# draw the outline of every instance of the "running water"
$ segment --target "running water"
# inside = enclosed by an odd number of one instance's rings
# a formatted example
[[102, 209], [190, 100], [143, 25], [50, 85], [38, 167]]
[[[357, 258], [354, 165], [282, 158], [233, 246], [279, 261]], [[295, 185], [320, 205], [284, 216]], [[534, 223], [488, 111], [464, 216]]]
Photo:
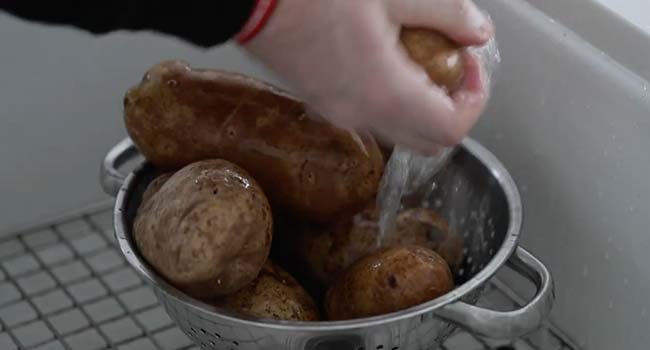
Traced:
[[[384, 237], [394, 228], [396, 216], [402, 205], [402, 198], [422, 190], [423, 185], [430, 181], [445, 164], [452, 154], [455, 148], [443, 148], [435, 156], [422, 156], [414, 153], [402, 146], [397, 145], [386, 165], [385, 170], [379, 189], [377, 199], [377, 207], [379, 211], [379, 234], [377, 238], [377, 245], [381, 247]], [[469, 48], [469, 52], [478, 57], [484, 66], [484, 80], [490, 86], [495, 82], [492, 78], [497, 69], [501, 59], [496, 41], [492, 39], [485, 46]]]
[[442, 168], [453, 152], [453, 148], [445, 148], [438, 152], [435, 156], [429, 157], [422, 156], [415, 154], [400, 146], [396, 146], [385, 168], [385, 173], [382, 179], [379, 190], [377, 200], [377, 205], [379, 212], [379, 234], [377, 238], [377, 246], [381, 246], [384, 237], [394, 229], [395, 221], [397, 214], [401, 207], [401, 202], [403, 197], [420, 191], [423, 185], [433, 178], [438, 171]]

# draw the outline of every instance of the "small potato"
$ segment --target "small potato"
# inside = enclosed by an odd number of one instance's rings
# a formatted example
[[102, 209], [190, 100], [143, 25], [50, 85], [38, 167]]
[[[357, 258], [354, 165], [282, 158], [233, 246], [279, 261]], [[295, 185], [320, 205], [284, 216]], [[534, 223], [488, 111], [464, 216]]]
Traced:
[[313, 299], [297, 281], [288, 273], [268, 260], [264, 266], [257, 278], [251, 283], [242, 289], [215, 301], [215, 305], [247, 316], [264, 319], [303, 321], [318, 321], [320, 317], [318, 309]]
[[400, 39], [410, 58], [415, 62], [424, 68], [432, 81], [444, 88], [449, 92], [453, 92], [461, 86], [464, 76], [464, 67], [460, 47], [442, 35], [429, 29], [411, 28], [402, 28], [400, 35]]
[[451, 265], [455, 267], [461, 264], [463, 246], [461, 237], [450, 231], [446, 221], [431, 209], [421, 208], [407, 209], [397, 214], [395, 230], [386, 235], [379, 246], [378, 241], [379, 230], [377, 209], [373, 205], [353, 217], [325, 226], [306, 222], [299, 228], [300, 232], [293, 232], [280, 234], [278, 245], [288, 246], [287, 254], [297, 261], [303, 271], [299, 275], [302, 279], [304, 275], [321, 286], [327, 286], [344, 270], [359, 259], [384, 247], [403, 245], [418, 245], [435, 250]]
[[400, 246], [385, 248], [356, 262], [338, 278], [328, 291], [326, 296], [325, 309], [329, 320], [341, 320], [368, 317], [389, 313], [408, 308], [434, 299], [443, 295], [453, 289], [454, 285], [451, 272], [444, 259], [432, 250], [418, 246]]
[[225, 160], [205, 160], [188, 165], [172, 175], [163, 175], [151, 183], [138, 210], [133, 227], [134, 239], [141, 254], [155, 270], [180, 289], [196, 298], [212, 298], [231, 293], [250, 283], [258, 274], [269, 254], [272, 235], [272, 218], [270, 206], [258, 184], [241, 168]]

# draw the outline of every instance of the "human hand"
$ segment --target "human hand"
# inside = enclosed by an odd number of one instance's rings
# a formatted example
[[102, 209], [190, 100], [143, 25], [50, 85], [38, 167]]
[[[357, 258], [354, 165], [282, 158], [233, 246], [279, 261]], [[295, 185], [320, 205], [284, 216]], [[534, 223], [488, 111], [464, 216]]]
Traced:
[[469, 0], [281, 0], [265, 28], [253, 39], [244, 45], [245, 49], [293, 86], [300, 98], [304, 99], [316, 112], [341, 127], [370, 130], [384, 141], [402, 145], [426, 153], [433, 153], [441, 146], [455, 145], [464, 138], [485, 108], [489, 90], [482, 65], [478, 58], [465, 52], [465, 80], [461, 88], [450, 95], [442, 88], [433, 84], [424, 71], [409, 58], [399, 40], [401, 26], [415, 26], [436, 30], [463, 46], [482, 45], [492, 38], [494, 31], [491, 21]]

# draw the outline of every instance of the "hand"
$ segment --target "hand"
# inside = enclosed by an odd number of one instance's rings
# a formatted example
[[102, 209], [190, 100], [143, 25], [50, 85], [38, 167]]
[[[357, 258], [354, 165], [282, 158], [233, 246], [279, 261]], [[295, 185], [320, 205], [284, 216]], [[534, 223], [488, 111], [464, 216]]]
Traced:
[[278, 74], [296, 89], [298, 95], [321, 115], [341, 127], [370, 130], [385, 141], [406, 146], [420, 152], [433, 153], [441, 146], [455, 145], [465, 137], [484, 109], [488, 96], [488, 89], [482, 66], [476, 57], [465, 54], [465, 84], [450, 96], [430, 81], [424, 70], [410, 60], [399, 41], [401, 25], [416, 26], [437, 30], [463, 46], [482, 45], [492, 38], [494, 30], [488, 18], [480, 12], [471, 0], [281, 0], [267, 25], [257, 37], [245, 45], [246, 50]]

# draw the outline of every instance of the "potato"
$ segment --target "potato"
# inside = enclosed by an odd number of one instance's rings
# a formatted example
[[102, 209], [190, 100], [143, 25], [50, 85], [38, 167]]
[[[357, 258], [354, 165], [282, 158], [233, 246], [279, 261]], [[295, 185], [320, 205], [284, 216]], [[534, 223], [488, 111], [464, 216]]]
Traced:
[[[327, 286], [344, 270], [357, 260], [380, 249], [378, 242], [379, 229], [378, 222], [378, 213], [373, 204], [354, 217], [342, 220], [331, 225], [321, 225], [306, 223], [299, 225], [298, 232], [284, 233], [288, 228], [280, 229], [278, 245], [285, 245], [288, 251], [282, 252], [280, 248], [275, 248], [295, 260], [302, 270], [298, 275], [322, 286]], [[435, 250], [450, 264], [455, 267], [461, 264], [463, 244], [462, 238], [449, 230], [447, 222], [432, 210], [425, 208], [404, 209], [396, 218], [395, 230], [386, 235], [381, 243], [383, 247], [402, 245], [418, 245]]]
[[453, 92], [459, 88], [462, 84], [464, 76], [464, 67], [460, 47], [444, 36], [438, 33], [428, 29], [414, 28], [407, 27], [401, 29], [400, 39], [409, 56], [414, 62], [423, 67], [432, 81], [444, 88], [449, 92]]
[[246, 316], [264, 319], [301, 321], [318, 321], [320, 317], [318, 309], [313, 299], [305, 290], [291, 275], [269, 260], [264, 266], [257, 278], [251, 283], [239, 291], [221, 298], [214, 302], [215, 305]]
[[163, 177], [151, 184], [147, 190], [148, 194], [138, 209], [133, 227], [134, 238], [139, 251], [148, 263], [171, 283], [188, 294], [199, 299], [216, 297], [234, 292], [251, 282], [258, 274], [269, 254], [272, 236], [272, 218], [270, 206], [260, 187], [250, 175], [239, 167], [225, 160], [205, 160], [188, 165], [167, 178]]
[[158, 192], [166, 182], [173, 174], [172, 172], [168, 172], [160, 175], [150, 182], [142, 196], [141, 205], [147, 202], [152, 198], [154, 194]]
[[443, 295], [454, 288], [451, 271], [442, 257], [433, 251], [423, 247], [410, 245], [385, 248], [356, 262], [338, 278], [328, 291], [326, 296], [325, 309], [329, 320], [342, 320], [375, 316], [402, 310], [434, 299]]
[[285, 208], [298, 216], [324, 222], [343, 215], [351, 215], [362, 209], [364, 204], [376, 194], [384, 165], [382, 153], [373, 136], [340, 129], [309, 112], [304, 104], [277, 88], [252, 78], [226, 71], [191, 69], [184, 61], [164, 61], [151, 68], [145, 75], [140, 84], [130, 89], [124, 99], [125, 124], [129, 135], [148, 161], [162, 169], [174, 169], [202, 159], [221, 158], [235, 163], [247, 170], [260, 184], [274, 206]]

